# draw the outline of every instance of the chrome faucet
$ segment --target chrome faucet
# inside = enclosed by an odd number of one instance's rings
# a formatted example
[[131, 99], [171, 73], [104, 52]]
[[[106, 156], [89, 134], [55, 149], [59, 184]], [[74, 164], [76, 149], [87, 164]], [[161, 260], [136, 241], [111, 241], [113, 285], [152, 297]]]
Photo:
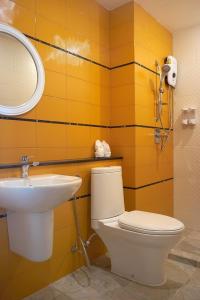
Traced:
[[22, 168], [21, 173], [21, 177], [24, 178], [28, 178], [29, 166], [30, 168], [29, 157], [26, 155], [22, 155], [21, 158]]

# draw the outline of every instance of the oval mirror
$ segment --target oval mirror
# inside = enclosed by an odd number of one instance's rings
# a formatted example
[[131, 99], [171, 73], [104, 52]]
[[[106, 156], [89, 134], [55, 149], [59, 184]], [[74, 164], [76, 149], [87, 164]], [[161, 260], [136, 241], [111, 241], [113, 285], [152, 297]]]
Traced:
[[0, 114], [5, 115], [19, 115], [27, 112], [33, 108], [39, 101], [43, 93], [45, 80], [44, 70], [42, 62], [38, 53], [27, 37], [17, 30], [10, 26], [4, 24], [0, 24]]

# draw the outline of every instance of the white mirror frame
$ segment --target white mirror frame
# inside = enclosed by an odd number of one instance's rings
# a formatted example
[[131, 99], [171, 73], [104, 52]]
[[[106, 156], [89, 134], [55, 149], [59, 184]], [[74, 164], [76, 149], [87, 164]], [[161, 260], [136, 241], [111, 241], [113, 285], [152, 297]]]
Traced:
[[35, 48], [26, 36], [19, 31], [9, 25], [0, 23], [0, 33], [5, 33], [11, 36], [12, 36], [21, 42], [31, 55], [34, 61], [36, 67], [37, 73], [37, 85], [34, 93], [30, 99], [29, 99], [24, 103], [20, 105], [16, 106], [6, 106], [0, 105], [0, 114], [3, 115], [18, 115], [23, 114], [31, 110], [38, 103], [42, 96], [44, 90], [45, 80], [45, 74], [43, 65], [40, 57], [36, 49]]

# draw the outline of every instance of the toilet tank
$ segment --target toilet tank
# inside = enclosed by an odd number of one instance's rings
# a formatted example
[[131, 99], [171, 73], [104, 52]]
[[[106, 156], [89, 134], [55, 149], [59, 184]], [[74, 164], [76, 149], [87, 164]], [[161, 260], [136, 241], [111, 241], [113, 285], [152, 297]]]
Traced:
[[121, 166], [112, 166], [110, 167], [99, 167], [91, 169], [91, 220], [98, 220], [110, 218], [117, 216], [125, 212], [124, 205], [123, 187], [122, 176], [122, 171]]

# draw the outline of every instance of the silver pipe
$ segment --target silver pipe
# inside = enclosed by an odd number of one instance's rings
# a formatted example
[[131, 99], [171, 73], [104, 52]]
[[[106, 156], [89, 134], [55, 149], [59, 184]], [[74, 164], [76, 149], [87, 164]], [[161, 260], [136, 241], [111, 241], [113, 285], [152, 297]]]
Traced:
[[169, 86], [168, 99], [168, 105], [169, 105], [168, 109], [169, 123], [170, 121], [169, 129], [167, 130], [165, 130], [165, 139], [166, 140], [162, 141], [161, 150], [165, 150], [164, 149], [166, 146], [170, 135], [173, 128], [173, 91], [171, 87], [172, 86]]
[[87, 267], [90, 268], [91, 266], [90, 260], [88, 255], [86, 247], [86, 243], [82, 238], [81, 233], [80, 224], [77, 212], [76, 201], [76, 197], [75, 195], [72, 201], [72, 203], [74, 218], [76, 228], [77, 236], [77, 242], [80, 241], [80, 244], [82, 249], [81, 253], [83, 254], [85, 261]]
[[156, 63], [157, 71], [160, 75], [160, 82], [158, 92], [157, 102], [156, 103], [157, 107], [157, 111], [156, 122], [158, 122], [159, 120], [163, 133], [164, 131], [164, 136], [161, 135], [161, 150], [163, 151], [166, 145], [170, 135], [171, 131], [171, 130], [173, 127], [173, 92], [170, 86], [169, 85], [168, 96], [168, 104], [169, 124], [169, 128], [168, 130], [164, 129], [163, 123], [162, 120], [162, 111], [163, 101], [162, 99], [164, 91], [163, 86], [164, 81], [167, 75], [170, 70], [170, 65], [166, 64], [163, 65], [162, 68], [160, 66], [157, 61]]

